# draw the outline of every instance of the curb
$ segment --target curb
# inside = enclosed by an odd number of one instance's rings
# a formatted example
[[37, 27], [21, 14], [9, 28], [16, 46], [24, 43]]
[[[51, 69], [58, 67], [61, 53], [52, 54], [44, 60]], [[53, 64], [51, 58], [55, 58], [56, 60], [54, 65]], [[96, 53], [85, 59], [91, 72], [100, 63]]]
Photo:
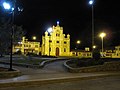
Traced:
[[47, 84], [60, 83], [65, 82], [76, 81], [83, 80], [94, 79], [99, 78], [112, 76], [116, 76], [120, 75], [120, 73], [110, 73], [108, 74], [102, 74], [87, 76], [82, 76], [68, 77], [53, 78], [46, 79], [42, 79], [32, 80], [28, 80], [22, 81], [14, 82], [0, 83], [0, 88], [15, 87], [22, 87], [25, 86], [23, 87], [28, 86], [38, 86]]
[[[0, 78], [11, 78], [16, 77], [21, 75], [23, 74], [19, 71], [21, 70], [13, 69], [13, 71], [6, 71], [0, 72]], [[8, 69], [7, 67], [6, 69]]]
[[114, 61], [110, 62], [106, 62], [102, 65], [97, 65], [85, 67], [74, 68], [67, 64], [67, 62], [68, 62], [71, 60], [64, 62], [64, 65], [69, 72], [74, 73], [86, 73], [99, 72], [112, 71], [120, 71], [120, 60], [119, 62], [117, 61], [118, 62]]

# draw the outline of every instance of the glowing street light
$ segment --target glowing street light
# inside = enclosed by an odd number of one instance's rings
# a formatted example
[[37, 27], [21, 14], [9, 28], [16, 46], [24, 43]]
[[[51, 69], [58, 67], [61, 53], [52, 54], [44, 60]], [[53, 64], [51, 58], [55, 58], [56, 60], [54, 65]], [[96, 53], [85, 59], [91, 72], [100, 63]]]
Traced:
[[47, 31], [49, 32], [47, 33], [51, 33], [53, 31], [51, 27], [50, 28], [49, 27]]
[[[50, 29], [49, 27], [47, 31], [49, 34], [51, 34], [51, 33], [53, 30], [51, 26]], [[49, 36], [49, 57], [50, 55], [50, 49], [51, 51], [50, 46], [50, 35]]]
[[96, 47], [96, 45], [93, 45], [93, 49], [97, 48]]
[[36, 40], [36, 36], [33, 36], [32, 39], [35, 40]]
[[93, 5], [94, 1], [95, 0], [90, 0], [89, 3], [91, 5]]
[[103, 40], [103, 39], [106, 35], [106, 33], [102, 32], [102, 34], [101, 32], [99, 36], [101, 37], [102, 42], [102, 57], [103, 55], [104, 46], [103, 45], [104, 45]]
[[76, 50], [78, 48], [81, 42], [82, 41], [78, 40], [76, 42], [77, 46], [76, 44]]
[[79, 44], [82, 42], [79, 40], [78, 39], [76, 43]]
[[11, 9], [11, 5], [9, 3], [5, 2], [3, 2], [3, 5], [4, 9], [9, 10]]

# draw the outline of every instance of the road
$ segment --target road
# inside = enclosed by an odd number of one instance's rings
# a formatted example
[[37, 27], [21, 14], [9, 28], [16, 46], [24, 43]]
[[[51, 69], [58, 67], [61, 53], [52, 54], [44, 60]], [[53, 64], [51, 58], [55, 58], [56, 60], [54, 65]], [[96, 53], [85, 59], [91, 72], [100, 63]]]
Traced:
[[59, 83], [49, 84], [38, 86], [33, 86], [27, 87], [23, 86], [25, 87], [10, 88], [1, 88], [0, 90], [120, 90], [120, 76], [113, 76], [109, 77], [99, 78], [95, 79], [83, 80], [71, 82], [67, 82]]

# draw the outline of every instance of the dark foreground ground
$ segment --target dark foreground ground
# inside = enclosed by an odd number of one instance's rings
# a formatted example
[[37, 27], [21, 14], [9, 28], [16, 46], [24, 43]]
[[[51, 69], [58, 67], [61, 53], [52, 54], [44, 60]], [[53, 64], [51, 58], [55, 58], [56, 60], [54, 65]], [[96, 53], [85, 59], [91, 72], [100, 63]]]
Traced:
[[73, 81], [69, 82], [59, 83], [49, 84], [38, 86], [27, 87], [23, 87], [11, 88], [13, 87], [9, 88], [1, 88], [0, 90], [120, 90], [120, 76], [110, 76], [112, 77], [107, 77], [94, 79], [84, 80], [77, 81], [71, 82]]

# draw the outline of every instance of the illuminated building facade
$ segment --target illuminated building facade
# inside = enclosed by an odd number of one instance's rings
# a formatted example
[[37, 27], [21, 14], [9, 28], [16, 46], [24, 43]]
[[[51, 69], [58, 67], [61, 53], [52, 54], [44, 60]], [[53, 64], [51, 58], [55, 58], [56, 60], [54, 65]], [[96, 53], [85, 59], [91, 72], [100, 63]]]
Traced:
[[40, 46], [40, 42], [27, 41], [29, 40], [27, 39], [24, 37], [23, 37], [21, 42], [17, 42], [19, 43], [13, 47], [13, 53], [20, 51], [23, 55], [25, 55], [29, 53], [33, 53], [39, 55], [39, 54], [41, 50]]
[[88, 49], [90, 48], [86, 47], [85, 50], [72, 50], [71, 52], [71, 56], [74, 56], [82, 58], [92, 58], [92, 52]]
[[63, 27], [61, 27], [59, 26], [59, 22], [57, 22], [57, 26], [55, 27], [54, 25], [52, 28], [52, 32], [50, 33], [46, 31], [44, 36], [42, 36], [42, 48], [41, 53], [42, 55], [53, 56], [70, 56], [70, 36], [68, 33], [67, 35], [63, 34]]
[[120, 58], [120, 45], [118, 46], [114, 46], [116, 47], [112, 50], [113, 49], [109, 50], [105, 50], [104, 53], [104, 57], [102, 58]]
[[70, 51], [70, 36], [69, 34], [65, 35], [63, 32], [63, 27], [60, 27], [59, 22], [57, 22], [57, 25], [52, 27], [51, 32], [47, 31], [46, 30], [45, 35], [42, 36], [42, 43], [40, 46], [40, 42], [30, 41], [24, 37], [23, 36], [21, 43], [20, 41], [17, 45], [16, 44], [13, 48], [14, 53], [20, 51], [22, 51], [20, 52], [24, 55], [27, 55], [29, 53], [33, 53], [39, 55], [54, 56], [73, 56], [82, 57], [91, 58], [92, 56], [92, 52], [90, 52], [89, 48], [85, 48], [85, 50], [80, 50], [78, 51], [74, 50]]

